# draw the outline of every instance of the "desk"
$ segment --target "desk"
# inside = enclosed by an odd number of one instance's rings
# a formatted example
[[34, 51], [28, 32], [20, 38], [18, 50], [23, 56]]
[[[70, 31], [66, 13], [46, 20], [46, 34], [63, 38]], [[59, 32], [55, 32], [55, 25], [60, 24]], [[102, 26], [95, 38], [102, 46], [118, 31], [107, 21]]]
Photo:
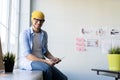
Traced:
[[1, 72], [0, 75], [0, 80], [43, 80], [42, 71], [32, 71], [22, 70], [16, 69], [12, 72], [14, 73], [9, 73]]
[[106, 76], [115, 77], [115, 80], [116, 80], [120, 79], [120, 72], [113, 71], [101, 69], [91, 69], [92, 71], [96, 71], [97, 73], [97, 75], [102, 75]]

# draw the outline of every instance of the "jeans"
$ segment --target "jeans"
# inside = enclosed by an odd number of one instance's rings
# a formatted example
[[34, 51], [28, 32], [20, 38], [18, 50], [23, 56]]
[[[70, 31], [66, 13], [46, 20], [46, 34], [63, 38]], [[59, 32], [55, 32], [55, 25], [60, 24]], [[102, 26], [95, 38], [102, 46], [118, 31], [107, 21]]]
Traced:
[[43, 79], [46, 80], [68, 80], [66, 76], [55, 67], [54, 66], [50, 66], [45, 63], [37, 61], [33, 61], [31, 64], [32, 70], [38, 70], [43, 71]]

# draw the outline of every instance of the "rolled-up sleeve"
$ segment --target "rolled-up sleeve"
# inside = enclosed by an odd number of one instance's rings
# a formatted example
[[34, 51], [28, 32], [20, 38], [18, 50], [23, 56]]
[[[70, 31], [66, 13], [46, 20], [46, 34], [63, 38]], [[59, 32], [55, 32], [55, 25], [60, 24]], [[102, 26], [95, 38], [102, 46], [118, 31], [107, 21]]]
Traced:
[[48, 44], [47, 46], [48, 42], [48, 37], [47, 32], [43, 31], [44, 32], [43, 41], [42, 39], [42, 44], [43, 48], [42, 49], [42, 53], [45, 54], [48, 50]]
[[32, 52], [30, 45], [30, 35], [28, 35], [27, 31], [25, 31], [21, 33], [20, 36], [20, 51], [21, 55], [26, 56], [29, 54], [33, 53]]

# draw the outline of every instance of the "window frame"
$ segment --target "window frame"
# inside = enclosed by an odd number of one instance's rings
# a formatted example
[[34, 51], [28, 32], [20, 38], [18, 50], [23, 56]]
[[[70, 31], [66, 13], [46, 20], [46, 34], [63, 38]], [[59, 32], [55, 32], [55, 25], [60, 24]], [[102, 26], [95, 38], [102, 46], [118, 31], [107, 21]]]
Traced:
[[[1, 12], [0, 17], [8, 16], [6, 18], [6, 23], [4, 23], [3, 24], [2, 19], [1, 17], [0, 24], [0, 32], [1, 32], [0, 34], [2, 46], [2, 53], [4, 54], [9, 51], [9, 52], [13, 52], [16, 56], [17, 60], [18, 59], [19, 49], [19, 41], [20, 25], [20, 0], [1, 0], [1, 2], [0, 2], [2, 5], [0, 6], [1, 10], [0, 8], [0, 14]], [[17, 66], [18, 61], [16, 61], [15, 65], [17, 68], [18, 64]], [[7, 11], [5, 15], [4, 13], [5, 13], [4, 10]], [[6, 6], [6, 8], [3, 7]], [[5, 31], [3, 30], [4, 28], [5, 30]], [[4, 38], [6, 39], [3, 39]]]

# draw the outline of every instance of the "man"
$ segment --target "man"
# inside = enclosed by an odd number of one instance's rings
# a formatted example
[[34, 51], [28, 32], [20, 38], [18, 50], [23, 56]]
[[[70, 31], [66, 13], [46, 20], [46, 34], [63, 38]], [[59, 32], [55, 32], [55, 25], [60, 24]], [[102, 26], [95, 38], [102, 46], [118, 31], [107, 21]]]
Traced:
[[[61, 60], [62, 59], [53, 56], [49, 51], [47, 47], [47, 35], [46, 31], [42, 30], [41, 28], [43, 24], [45, 21], [45, 17], [43, 13], [44, 12], [38, 11], [33, 11], [32, 14], [31, 18], [32, 24], [33, 25], [29, 28], [23, 31], [20, 35], [20, 45], [21, 45], [20, 49], [21, 53], [20, 62], [20, 68], [30, 70], [39, 70], [43, 71], [43, 74], [44, 80], [67, 80], [67, 77], [61, 72], [56, 68], [55, 69], [54, 65], [59, 63]], [[44, 59], [47, 58], [49, 59]]]

